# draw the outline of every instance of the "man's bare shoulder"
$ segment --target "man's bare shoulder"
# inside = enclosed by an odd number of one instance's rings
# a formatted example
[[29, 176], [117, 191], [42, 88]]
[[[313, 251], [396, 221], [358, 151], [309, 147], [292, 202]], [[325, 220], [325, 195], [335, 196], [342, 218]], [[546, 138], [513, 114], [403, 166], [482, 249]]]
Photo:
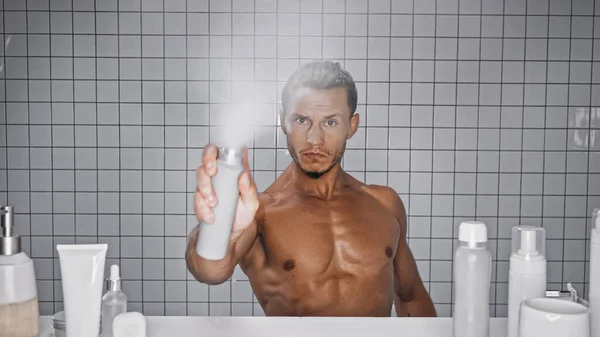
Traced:
[[264, 192], [258, 193], [259, 203], [259, 207], [257, 211], [257, 219], [260, 219], [265, 209], [266, 208], [274, 203], [275, 200], [272, 193], [268, 193], [267, 191], [262, 191]]
[[377, 200], [392, 213], [402, 220], [405, 216], [406, 213], [404, 205], [401, 199], [397, 193], [393, 188], [387, 186], [381, 185], [373, 185], [375, 184], [368, 185], [366, 184], [362, 186], [363, 190]]
[[277, 203], [278, 198], [276, 193], [269, 193], [265, 191], [263, 192], [258, 194], [259, 202], [259, 209], [256, 211], [259, 213], [263, 212], [269, 208]]

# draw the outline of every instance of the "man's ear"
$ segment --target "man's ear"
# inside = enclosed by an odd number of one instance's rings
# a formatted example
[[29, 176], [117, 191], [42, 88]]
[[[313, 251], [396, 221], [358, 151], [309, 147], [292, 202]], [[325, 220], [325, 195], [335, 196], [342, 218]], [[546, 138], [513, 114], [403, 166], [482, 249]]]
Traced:
[[279, 115], [280, 125], [284, 134], [287, 135], [287, 131], [285, 123], [285, 113], [282, 108], [281, 110], [280, 108]]
[[360, 114], [356, 113], [351, 117], [351, 122], [350, 129], [349, 133], [347, 135], [347, 139], [350, 139], [357, 131], [359, 125], [360, 119], [359, 115]]

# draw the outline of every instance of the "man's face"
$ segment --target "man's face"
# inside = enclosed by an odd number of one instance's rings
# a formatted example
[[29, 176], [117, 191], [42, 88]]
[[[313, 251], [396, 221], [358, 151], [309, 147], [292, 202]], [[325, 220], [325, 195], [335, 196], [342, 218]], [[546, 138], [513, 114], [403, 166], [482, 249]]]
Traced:
[[356, 113], [351, 119], [348, 103], [346, 89], [342, 88], [335, 88], [322, 90], [300, 87], [292, 92], [291, 99], [282, 124], [283, 130], [287, 137], [288, 150], [293, 159], [303, 172], [313, 179], [317, 179], [326, 173], [340, 161], [345, 151], [346, 140], [352, 137], [358, 128], [359, 117]]

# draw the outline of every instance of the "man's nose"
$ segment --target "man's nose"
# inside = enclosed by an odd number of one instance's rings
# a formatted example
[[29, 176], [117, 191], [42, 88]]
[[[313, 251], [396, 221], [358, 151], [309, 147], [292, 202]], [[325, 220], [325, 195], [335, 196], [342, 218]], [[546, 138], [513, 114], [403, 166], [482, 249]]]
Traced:
[[313, 125], [310, 129], [307, 135], [307, 142], [312, 145], [322, 145], [324, 142], [323, 136], [323, 132], [319, 126], [317, 125]]

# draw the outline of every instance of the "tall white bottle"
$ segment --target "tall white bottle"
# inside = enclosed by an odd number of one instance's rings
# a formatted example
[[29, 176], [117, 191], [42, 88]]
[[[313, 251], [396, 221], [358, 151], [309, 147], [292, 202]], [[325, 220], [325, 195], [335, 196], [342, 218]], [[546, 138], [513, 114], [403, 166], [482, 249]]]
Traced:
[[592, 218], [591, 243], [590, 248], [590, 268], [589, 291], [589, 304], [591, 312], [591, 337], [600, 337], [600, 208], [596, 208], [593, 213]]
[[239, 196], [238, 179], [244, 169], [242, 162], [242, 150], [231, 148], [220, 148], [217, 160], [217, 173], [212, 179], [213, 188], [217, 197], [217, 205], [212, 208], [214, 216], [214, 223], [209, 223], [201, 222], [200, 225], [196, 249], [197, 254], [201, 257], [208, 260], [221, 260], [226, 257], [231, 233]]
[[487, 247], [487, 228], [484, 223], [475, 221], [468, 221], [460, 223], [459, 232], [459, 247], [455, 250], [453, 272], [454, 276], [453, 297], [453, 337], [489, 337], [489, 313], [491, 272], [491, 255]]
[[512, 230], [512, 251], [510, 259], [509, 273], [508, 296], [508, 337], [519, 337], [519, 323], [521, 303], [527, 299], [545, 297], [547, 288], [547, 265], [545, 255], [545, 229], [541, 227], [527, 226], [515, 226]]

